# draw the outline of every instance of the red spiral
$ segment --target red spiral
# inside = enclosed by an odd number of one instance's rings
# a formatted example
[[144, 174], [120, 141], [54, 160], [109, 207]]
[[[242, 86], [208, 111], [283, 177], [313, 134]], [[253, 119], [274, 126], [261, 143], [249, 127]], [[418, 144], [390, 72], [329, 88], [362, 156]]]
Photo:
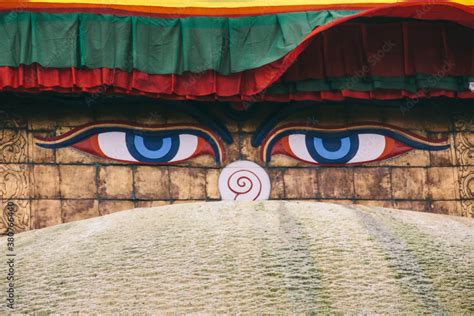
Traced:
[[[262, 183], [258, 176], [253, 172], [249, 170], [245, 169], [241, 169], [236, 171], [230, 175], [227, 181], [227, 185], [229, 189], [232, 192], [236, 194], [234, 200], [238, 200], [238, 198], [244, 195], [253, 194], [251, 200], [255, 201], [260, 195], [262, 190]], [[255, 190], [255, 194], [253, 191], [255, 185], [259, 186]]]

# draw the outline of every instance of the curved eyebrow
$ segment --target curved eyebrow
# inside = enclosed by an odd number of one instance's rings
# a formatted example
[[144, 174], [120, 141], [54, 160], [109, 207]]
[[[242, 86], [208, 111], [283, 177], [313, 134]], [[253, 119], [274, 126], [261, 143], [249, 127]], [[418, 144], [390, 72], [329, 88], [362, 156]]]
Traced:
[[386, 124], [367, 122], [369, 123], [362, 123], [346, 125], [341, 127], [335, 127], [331, 126], [325, 127], [315, 125], [311, 126], [306, 126], [302, 124], [292, 123], [284, 125], [271, 132], [262, 142], [267, 146], [279, 137], [288, 135], [294, 133], [306, 133], [319, 136], [325, 136], [329, 135], [335, 137], [345, 137], [352, 133], [373, 133], [390, 137], [407, 145], [415, 149], [430, 150], [443, 150], [449, 148], [448, 140], [447, 138], [439, 139], [432, 139], [404, 130], [392, 125]]
[[172, 133], [177, 130], [185, 132], [186, 131], [192, 131], [199, 132], [208, 136], [214, 141], [219, 144], [218, 135], [208, 128], [196, 124], [146, 125], [137, 124], [121, 121], [105, 121], [101, 122], [97, 122], [89, 123], [76, 127], [61, 135], [53, 137], [42, 137], [36, 136], [35, 138], [37, 146], [48, 148], [58, 148], [70, 146], [93, 135], [100, 133], [112, 131], [119, 131], [123, 132], [132, 131], [136, 131], [144, 134], [157, 132], [164, 133]]
[[168, 105], [174, 108], [178, 108], [188, 114], [198, 122], [204, 126], [208, 127], [210, 129], [220, 137], [225, 143], [229, 144], [233, 144], [233, 139], [230, 133], [225, 126], [225, 125], [220, 123], [218, 119], [208, 112], [201, 109], [202, 104], [190, 103], [192, 104], [186, 104], [179, 102], [167, 104], [169, 103], [165, 102], [164, 101], [163, 105]]
[[269, 115], [257, 128], [253, 135], [252, 134], [251, 144], [253, 147], [257, 147], [261, 145], [263, 141], [275, 126], [285, 118], [290, 115], [297, 111], [304, 109], [312, 104], [306, 102], [305, 103], [293, 104], [280, 110], [278, 110]]

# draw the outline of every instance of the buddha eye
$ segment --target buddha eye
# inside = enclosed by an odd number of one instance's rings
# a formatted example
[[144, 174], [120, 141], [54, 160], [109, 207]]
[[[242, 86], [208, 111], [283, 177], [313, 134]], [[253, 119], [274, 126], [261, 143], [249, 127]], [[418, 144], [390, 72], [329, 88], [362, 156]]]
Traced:
[[262, 160], [270, 162], [272, 155], [282, 154], [313, 165], [351, 165], [383, 160], [400, 155], [413, 149], [432, 150], [442, 150], [449, 147], [446, 140], [432, 140], [389, 126], [382, 126], [377, 124], [353, 126], [345, 128], [331, 128], [313, 127], [283, 126], [269, 135], [262, 145]]
[[36, 137], [36, 144], [45, 148], [53, 148], [72, 147], [84, 152], [103, 158], [124, 162], [150, 164], [172, 164], [186, 161], [201, 155], [212, 155], [219, 165], [223, 158], [223, 145], [212, 132], [204, 128], [192, 125], [143, 127], [125, 123], [96, 123], [77, 128], [67, 133], [57, 137], [48, 139]]

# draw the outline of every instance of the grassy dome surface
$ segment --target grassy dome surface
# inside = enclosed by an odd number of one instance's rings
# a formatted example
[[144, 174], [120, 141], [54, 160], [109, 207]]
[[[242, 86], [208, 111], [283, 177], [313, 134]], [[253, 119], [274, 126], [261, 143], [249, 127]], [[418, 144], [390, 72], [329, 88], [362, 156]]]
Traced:
[[[283, 312], [417, 313], [474, 312], [474, 219], [360, 206], [347, 206], [317, 203], [268, 201], [235, 204], [224, 202], [188, 204], [127, 211], [15, 235], [16, 266], [15, 270], [16, 312], [104, 313], [125, 312], [147, 313], [160, 312], [264, 313]], [[1, 264], [0, 274], [7, 275], [6, 264]], [[2, 246], [7, 242], [2, 236]]]

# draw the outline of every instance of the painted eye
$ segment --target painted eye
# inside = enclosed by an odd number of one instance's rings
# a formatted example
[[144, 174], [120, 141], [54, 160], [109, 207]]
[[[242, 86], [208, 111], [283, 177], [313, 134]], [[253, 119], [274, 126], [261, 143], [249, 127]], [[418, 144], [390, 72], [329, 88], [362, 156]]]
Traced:
[[262, 155], [263, 160], [269, 162], [273, 155], [282, 154], [314, 165], [348, 165], [379, 161], [400, 155], [413, 149], [434, 150], [441, 150], [449, 147], [445, 140], [431, 140], [400, 130], [396, 130], [392, 127], [374, 126], [353, 126], [346, 129], [302, 128], [295, 126], [289, 126], [278, 129], [267, 138], [263, 144]]
[[97, 123], [95, 124], [81, 127], [53, 139], [45, 139], [37, 138], [37, 144], [42, 147], [51, 148], [72, 147], [87, 153], [104, 158], [124, 162], [150, 164], [171, 164], [186, 161], [201, 155], [212, 155], [218, 164], [222, 161], [223, 147], [219, 140], [211, 131], [195, 126], [189, 126], [141, 127], [128, 124], [117, 124]]
[[310, 163], [321, 165], [336, 165], [353, 164], [373, 161], [385, 159], [411, 150], [412, 148], [383, 135], [373, 134], [355, 134], [344, 137], [322, 136], [313, 136], [309, 134], [293, 134], [282, 138], [274, 145], [271, 154], [285, 154], [294, 158]]

